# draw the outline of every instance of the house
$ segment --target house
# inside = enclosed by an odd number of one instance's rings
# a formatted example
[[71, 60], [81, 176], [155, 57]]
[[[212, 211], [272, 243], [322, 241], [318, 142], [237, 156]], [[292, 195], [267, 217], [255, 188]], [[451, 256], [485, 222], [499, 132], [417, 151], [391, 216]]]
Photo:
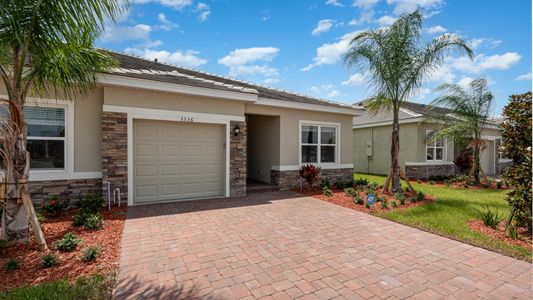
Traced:
[[[102, 193], [106, 196], [119, 188], [122, 198], [130, 205], [169, 201], [246, 195], [247, 179], [272, 184], [281, 190], [299, 186], [298, 170], [304, 163], [316, 164], [322, 168], [322, 175], [331, 181], [351, 179], [353, 172], [352, 119], [364, 109], [309, 97], [224, 77], [113, 52], [108, 52], [119, 61], [119, 66], [107, 74], [100, 74], [98, 86], [87, 95], [76, 99], [63, 99], [29, 98], [24, 111], [28, 129], [29, 150], [31, 158], [30, 193], [37, 203], [54, 194], [75, 199], [85, 193]], [[1, 86], [0, 95], [6, 95], [5, 88]]]
[[[405, 170], [406, 175], [411, 178], [427, 178], [431, 176], [446, 176], [455, 175], [457, 171], [453, 161], [459, 154], [459, 148], [454, 146], [454, 142], [446, 139], [431, 141], [427, 138], [437, 126], [426, 120], [431, 113], [446, 114], [451, 113], [450, 109], [435, 107], [430, 111], [427, 105], [409, 102], [405, 102], [401, 105], [399, 113], [400, 133], [400, 148], [399, 159], [401, 168]], [[390, 167], [390, 156], [392, 123], [393, 115], [391, 110], [383, 109], [375, 113], [367, 112], [360, 116], [354, 117], [353, 127], [354, 149], [354, 167], [356, 172], [387, 175]], [[481, 137], [486, 141], [486, 146], [481, 155], [481, 166], [486, 175], [493, 175], [500, 174], [503, 169], [510, 164], [510, 160], [500, 158], [499, 148], [501, 136], [497, 122], [490, 122]]]

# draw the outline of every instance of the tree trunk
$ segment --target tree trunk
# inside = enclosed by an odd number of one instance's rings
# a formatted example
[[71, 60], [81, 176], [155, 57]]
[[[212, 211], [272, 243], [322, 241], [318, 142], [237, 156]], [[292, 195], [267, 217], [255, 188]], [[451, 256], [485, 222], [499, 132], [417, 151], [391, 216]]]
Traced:
[[475, 184], [479, 184], [480, 183], [480, 179], [479, 175], [480, 171], [480, 149], [479, 145], [475, 144], [473, 148], [474, 162], [473, 160], [472, 173], [473, 179]]
[[399, 141], [399, 130], [400, 132], [398, 114], [399, 107], [394, 106], [394, 112], [392, 128], [391, 154], [392, 181], [392, 192], [402, 192], [400, 177], [400, 169], [398, 157], [400, 148]]
[[27, 128], [23, 119], [23, 100], [19, 89], [13, 89], [13, 95], [12, 100], [16, 105], [16, 109], [10, 106], [10, 113], [9, 124], [13, 130], [13, 134], [15, 134], [15, 141], [11, 149], [11, 155], [10, 164], [5, 163], [6, 179], [7, 183], [6, 188], [6, 200], [2, 214], [2, 218], [1, 223], [2, 227], [1, 238], [10, 241], [24, 241], [28, 239], [29, 235], [29, 220], [22, 199], [22, 192], [28, 192], [28, 185], [26, 182], [22, 187], [18, 187], [18, 183], [20, 179], [29, 178], [29, 156], [26, 149], [27, 143], [26, 137], [27, 135]]

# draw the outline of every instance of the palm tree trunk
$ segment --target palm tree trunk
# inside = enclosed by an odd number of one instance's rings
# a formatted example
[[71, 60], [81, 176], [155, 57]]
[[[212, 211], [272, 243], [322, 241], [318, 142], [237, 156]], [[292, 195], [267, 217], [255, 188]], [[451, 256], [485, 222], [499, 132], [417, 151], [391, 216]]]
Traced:
[[473, 178], [475, 184], [479, 184], [480, 183], [480, 179], [479, 175], [480, 171], [480, 150], [478, 145], [475, 145], [473, 150], [474, 160], [472, 168], [473, 168], [472, 172]]
[[394, 106], [394, 112], [392, 128], [391, 154], [392, 181], [392, 192], [401, 192], [400, 172], [399, 159], [398, 160], [399, 154], [399, 130], [400, 132], [399, 123], [398, 113], [399, 107]]

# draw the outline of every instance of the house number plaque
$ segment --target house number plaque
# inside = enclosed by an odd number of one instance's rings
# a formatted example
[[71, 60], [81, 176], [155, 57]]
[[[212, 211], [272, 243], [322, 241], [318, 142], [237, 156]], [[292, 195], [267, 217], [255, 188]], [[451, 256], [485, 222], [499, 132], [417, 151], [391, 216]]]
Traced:
[[194, 122], [194, 118], [193, 117], [189, 117], [183, 116], [179, 119], [183, 122]]

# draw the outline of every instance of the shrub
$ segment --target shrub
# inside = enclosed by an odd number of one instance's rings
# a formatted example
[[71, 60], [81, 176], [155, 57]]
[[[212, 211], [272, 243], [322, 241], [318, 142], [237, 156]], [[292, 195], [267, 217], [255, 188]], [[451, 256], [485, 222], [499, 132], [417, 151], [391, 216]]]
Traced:
[[331, 190], [327, 187], [325, 185], [322, 189], [323, 196], [324, 195], [328, 197], [332, 196], [333, 195]]
[[94, 214], [99, 212], [104, 202], [103, 197], [99, 195], [96, 196], [91, 194], [85, 194], [80, 200], [78, 203], [78, 207], [82, 210], [88, 213]]
[[433, 181], [429, 181], [430, 186], [431, 185], [434, 185], [436, 183]]
[[36, 216], [38, 221], [40, 222], [38, 223], [42, 223], [46, 221], [46, 217], [40, 213], [38, 212], [36, 212]]
[[507, 232], [508, 236], [514, 239], [518, 239], [519, 237], [518, 231], [516, 226], [510, 225], [509, 227], [508, 225]]
[[338, 189], [342, 189], [349, 188], [353, 186], [353, 181], [351, 181], [337, 180], [335, 183], [335, 187]]
[[501, 181], [497, 181], [496, 183], [496, 187], [497, 189], [501, 189], [503, 186], [503, 182]]
[[491, 210], [487, 204], [486, 206], [486, 211], [479, 211], [479, 214], [480, 218], [486, 226], [496, 229], [502, 218], [497, 209], [494, 211]]
[[0, 239], [0, 251], [4, 249], [8, 246], [8, 241], [3, 239]]
[[458, 156], [455, 158], [454, 163], [462, 174], [463, 174], [469, 171], [472, 167], [473, 160], [472, 153], [472, 149], [470, 148], [466, 148], [462, 150], [461, 150]]
[[10, 258], [6, 261], [5, 266], [5, 268], [7, 272], [13, 271], [19, 269], [21, 264], [20, 260], [19, 260], [15, 258]]
[[313, 188], [312, 187], [316, 182], [320, 174], [320, 168], [315, 166], [311, 164], [309, 164], [302, 166], [299, 170], [299, 176], [306, 181], [308, 188], [309, 189]]
[[413, 194], [412, 200], [415, 202], [419, 201], [423, 201], [425, 199], [425, 195], [422, 191], [418, 191], [414, 196]]
[[422, 180], [418, 179], [415, 181], [420, 184], [421, 182], [422, 184]]
[[357, 178], [356, 180], [355, 178], [354, 185], [357, 186], [364, 186], [368, 185], [368, 180], [364, 178]]
[[54, 266], [58, 264], [58, 259], [56, 255], [52, 253], [51, 253], [44, 255], [42, 258], [42, 266], [45, 268], [49, 268]]
[[354, 197], [354, 203], [361, 205], [365, 204], [364, 203], [364, 201], [362, 197], [358, 194], [355, 196]]
[[91, 246], [84, 250], [83, 257], [82, 255], [82, 260], [86, 262], [91, 262], [96, 260], [96, 259], [99, 255], [101, 251], [101, 248], [97, 246]]
[[[102, 216], [98, 213], [88, 215], [83, 224], [83, 225], [86, 229], [93, 230], [99, 230], [103, 228], [103, 224], [104, 222]], [[331, 191], [329, 191], [330, 195], [327, 196], [331, 196]]]
[[380, 185], [378, 183], [374, 182], [373, 182], [369, 184], [368, 183], [368, 188], [371, 189], [376, 190], [378, 189]]
[[353, 197], [355, 197], [358, 193], [355, 189], [350, 187], [351, 188], [345, 188], [344, 191], [346, 195]]
[[401, 205], [405, 205], [406, 203], [406, 198], [405, 194], [401, 193], [396, 193], [394, 196], [395, 199], [399, 200], [400, 204]]
[[396, 201], [392, 201], [391, 204], [392, 208], [397, 208], [398, 206], [397, 202]]
[[384, 209], [388, 209], [388, 205], [387, 201], [382, 201], [381, 203], [381, 207]]
[[63, 237], [63, 238], [56, 243], [56, 246], [59, 250], [67, 252], [73, 251], [81, 241], [81, 240], [76, 234], [72, 232], [67, 232]]
[[42, 209], [46, 212], [52, 214], [56, 216], [61, 214], [63, 211], [67, 209], [69, 205], [69, 201], [68, 199], [58, 200], [56, 196], [51, 196], [49, 204], [46, 204], [46, 202], [43, 202], [43, 204]]
[[321, 183], [320, 184], [321, 188], [328, 187], [326, 188], [330, 188], [330, 186], [331, 186], [329, 181], [327, 177], [325, 177], [321, 179]]
[[365, 208], [370, 209], [371, 208], [370, 204], [366, 203], [365, 206]]

